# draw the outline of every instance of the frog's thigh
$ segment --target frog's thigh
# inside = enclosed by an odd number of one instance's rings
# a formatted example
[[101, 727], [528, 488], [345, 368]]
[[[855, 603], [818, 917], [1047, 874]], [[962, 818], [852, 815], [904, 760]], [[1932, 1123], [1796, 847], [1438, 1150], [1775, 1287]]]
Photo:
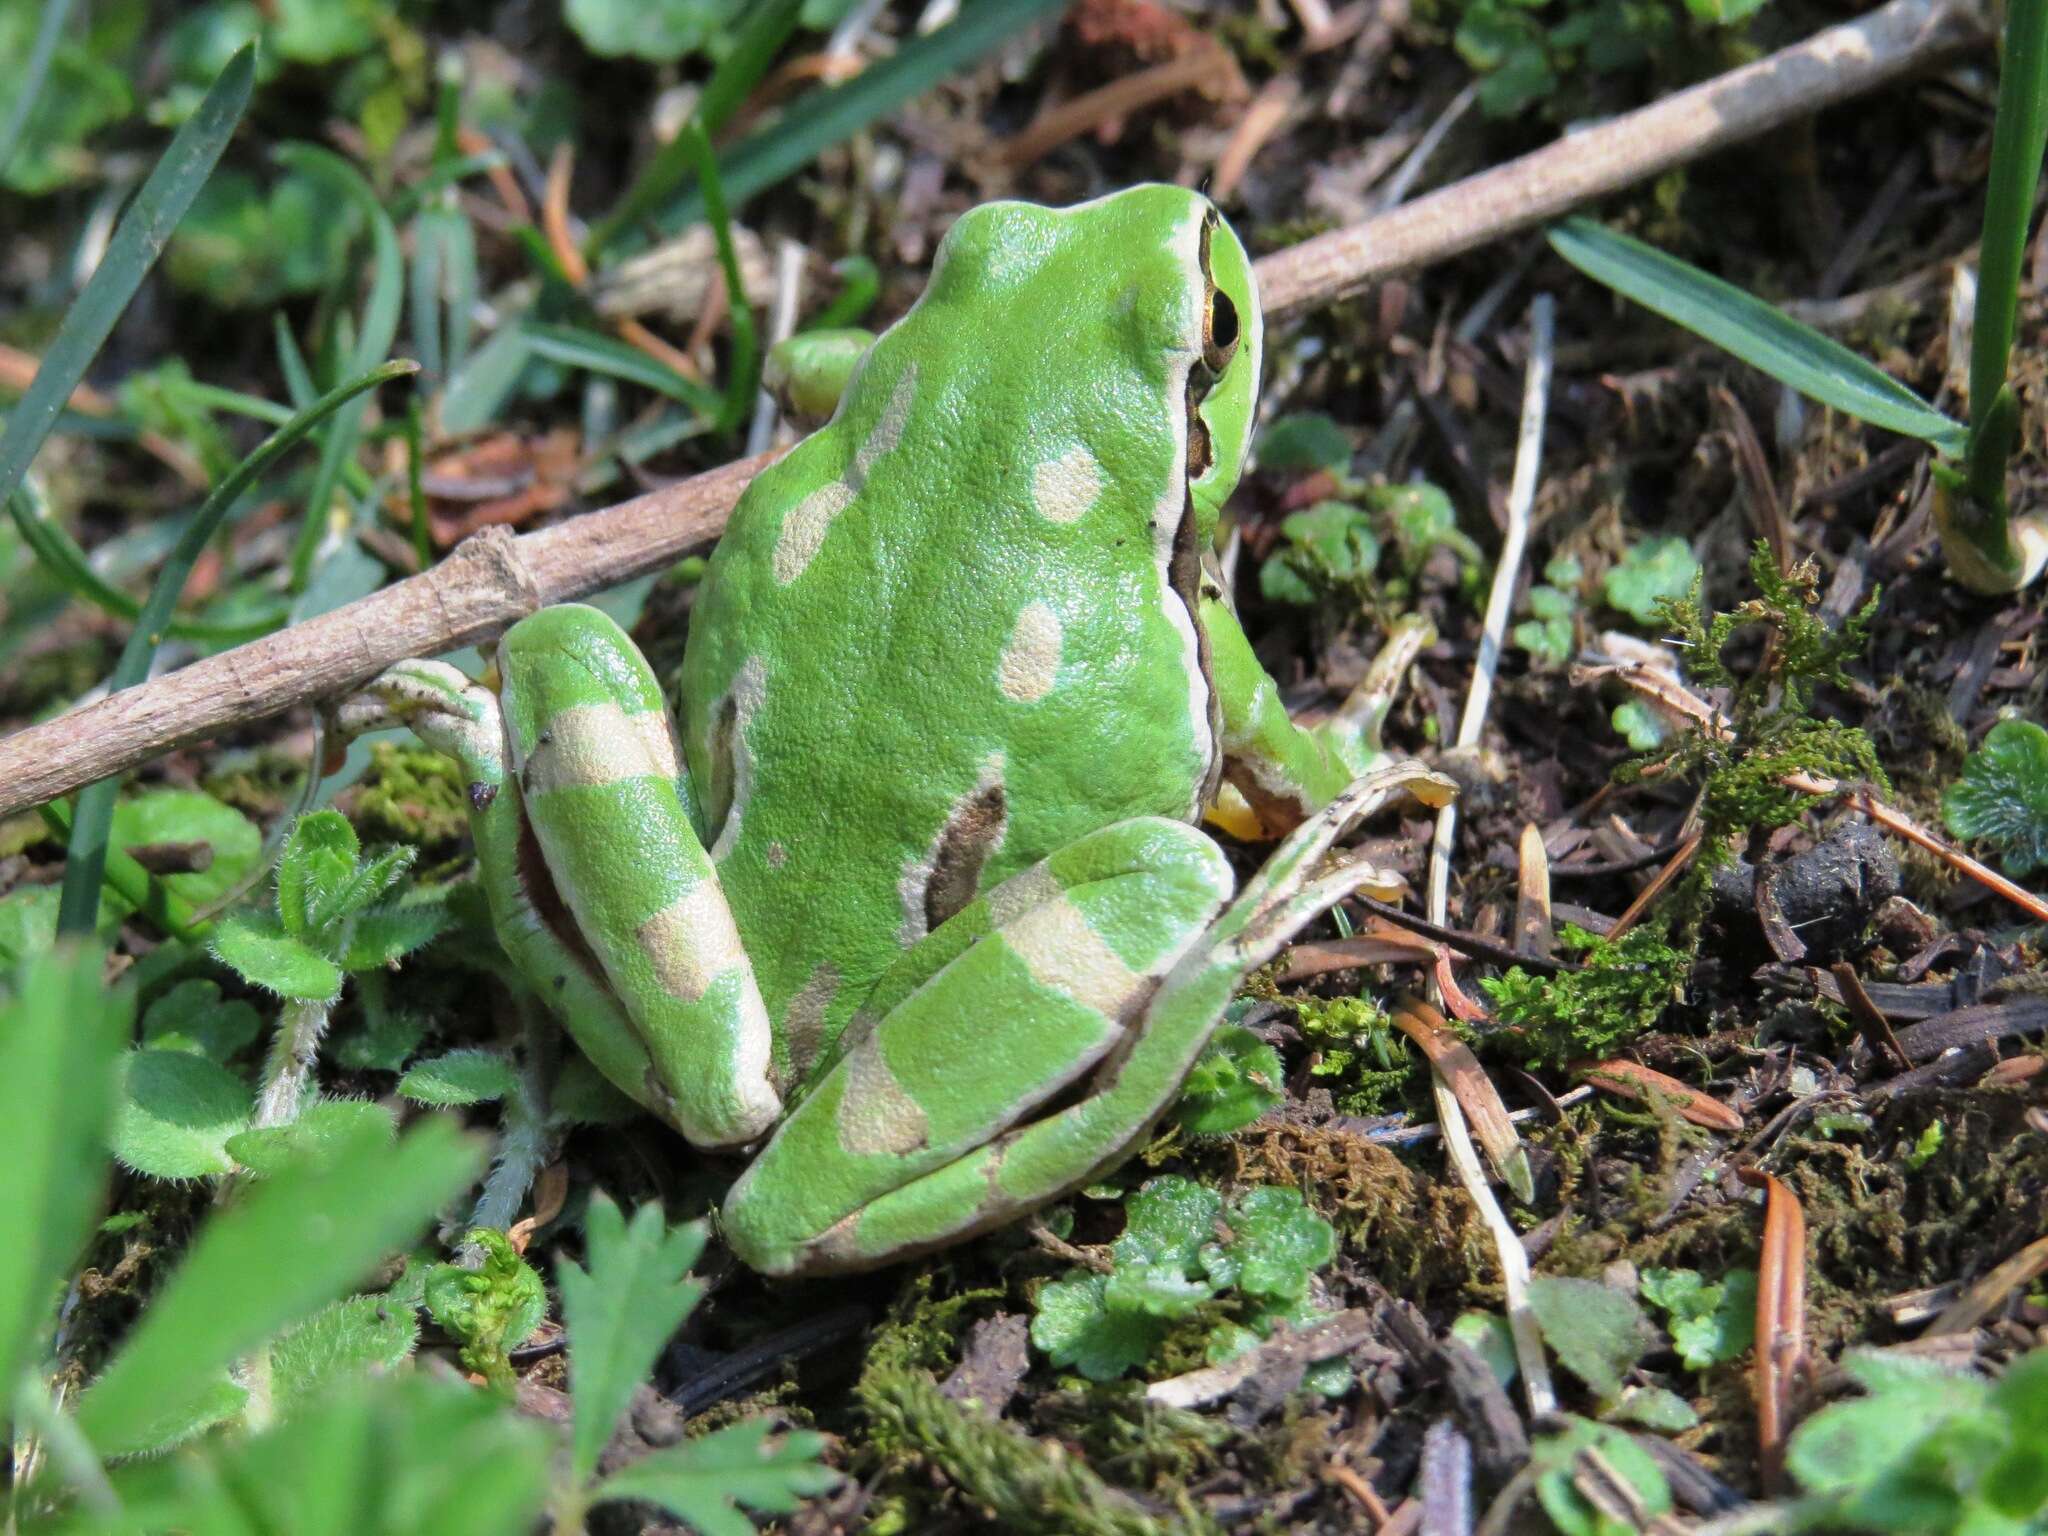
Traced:
[[424, 744], [453, 758], [462, 772], [481, 885], [488, 900], [496, 934], [529, 987], [558, 1015], [581, 1050], [607, 1078], [653, 1113], [668, 1118], [673, 1111], [640, 1038], [611, 995], [588, 956], [572, 951], [535, 907], [522, 865], [525, 819], [518, 783], [505, 770], [505, 735], [497, 696], [451, 665], [429, 659], [398, 662], [339, 708], [339, 722], [346, 734], [408, 726]]
[[565, 605], [536, 613], [509, 632], [500, 648], [508, 745], [529, 821], [556, 888], [650, 1057], [671, 1118], [694, 1144], [709, 1146], [739, 1144], [760, 1135], [781, 1111], [770, 1075], [770, 1028], [758, 988], [712, 864], [680, 798], [680, 766], [658, 687], [642, 656], [611, 620], [595, 609]]
[[1141, 817], [1091, 833], [984, 895], [917, 944], [878, 985], [847, 1031], [847, 1045], [733, 1189], [725, 1207], [726, 1230], [740, 1256], [756, 1269], [780, 1274], [808, 1266], [817, 1240], [887, 1193], [931, 1175], [996, 1137], [1119, 1052], [1143, 1017], [1161, 979], [1207, 928], [1233, 888], [1228, 864], [1210, 840], [1181, 822]]

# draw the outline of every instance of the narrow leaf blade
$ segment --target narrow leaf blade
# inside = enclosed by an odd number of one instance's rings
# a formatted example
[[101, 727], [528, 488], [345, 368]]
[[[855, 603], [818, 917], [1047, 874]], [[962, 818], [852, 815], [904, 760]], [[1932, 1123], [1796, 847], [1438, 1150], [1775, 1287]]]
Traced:
[[1572, 218], [1548, 230], [1549, 243], [1558, 254], [1587, 275], [1809, 397], [1879, 427], [1927, 442], [1946, 455], [1962, 452], [1966, 430], [1860, 356], [1741, 289], [1643, 243], [1584, 218]]

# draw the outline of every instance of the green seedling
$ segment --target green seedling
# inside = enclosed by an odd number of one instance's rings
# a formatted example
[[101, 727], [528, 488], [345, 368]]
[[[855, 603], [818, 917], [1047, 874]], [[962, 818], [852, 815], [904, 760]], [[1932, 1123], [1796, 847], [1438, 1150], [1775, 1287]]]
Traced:
[[1985, 841], [2000, 851], [2006, 874], [2021, 879], [2048, 865], [2048, 731], [2030, 720], [2008, 719], [1995, 724], [1979, 748], [1967, 757], [1960, 779], [1945, 791], [1941, 805], [1948, 829], [1959, 838]]
[[1753, 1344], [1757, 1277], [1751, 1269], [1731, 1269], [1719, 1281], [1709, 1282], [1695, 1270], [1650, 1268], [1641, 1272], [1640, 1287], [1643, 1297], [1666, 1314], [1671, 1339], [1687, 1369], [1697, 1372], [1740, 1358]]
[[434, 1264], [425, 1275], [422, 1302], [428, 1312], [443, 1329], [461, 1342], [460, 1362], [499, 1390], [510, 1393], [517, 1383], [508, 1353], [532, 1335], [546, 1316], [548, 1303], [544, 1284], [501, 1230], [475, 1227], [466, 1240], [478, 1252], [475, 1268], [454, 1264]]
[[1568, 556], [1553, 557], [1544, 568], [1545, 581], [1530, 587], [1526, 599], [1531, 617], [1517, 624], [1512, 631], [1513, 641], [1539, 664], [1553, 668], [1567, 664], [1575, 650], [1576, 616], [1579, 610], [1578, 587], [1584, 576], [1580, 561]]
[[287, 839], [279, 867], [274, 912], [235, 917], [218, 925], [212, 943], [213, 955], [249, 983], [284, 999], [284, 1010], [252, 1121], [256, 1129], [285, 1124], [293, 1119], [310, 1084], [321, 1039], [348, 974], [384, 969], [435, 938], [446, 917], [439, 904], [405, 900], [397, 891], [417, 851], [401, 844], [364, 863], [355, 831], [338, 812], [320, 810], [301, 819]]
[[1533, 975], [1517, 965], [1498, 978], [1484, 978], [1478, 983], [1491, 1001], [1499, 1030], [1485, 1038], [1536, 1064], [1556, 1066], [1585, 1057], [1605, 1057], [1654, 1027], [1680, 993], [1690, 956], [1670, 943], [1664, 926], [1646, 922], [1611, 942], [1566, 923], [1559, 936], [1563, 948], [1579, 960], [1580, 969], [1551, 976]]

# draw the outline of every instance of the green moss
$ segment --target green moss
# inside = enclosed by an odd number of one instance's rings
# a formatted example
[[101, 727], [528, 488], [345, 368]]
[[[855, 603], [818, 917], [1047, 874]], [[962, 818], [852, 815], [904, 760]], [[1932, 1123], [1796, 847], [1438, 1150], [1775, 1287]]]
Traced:
[[355, 804], [356, 818], [373, 838], [431, 846], [455, 841], [467, 827], [467, 791], [458, 765], [443, 755], [417, 747], [381, 742], [372, 744], [372, 763]]
[[1500, 1033], [1487, 1035], [1487, 1044], [1498, 1045], [1538, 1065], [1559, 1065], [1583, 1057], [1605, 1057], [1657, 1024], [1667, 1006], [1678, 996], [1690, 956], [1670, 943], [1664, 925], [1646, 922], [1611, 943], [1567, 923], [1560, 938], [1564, 948], [1579, 955], [1583, 969], [1550, 977], [1532, 975], [1518, 966], [1496, 979], [1482, 979], [1479, 984], [1493, 1002]]
[[1385, 1113], [1397, 1106], [1418, 1065], [1380, 1007], [1365, 998], [1349, 997], [1330, 999], [1291, 999], [1304, 1038], [1318, 1054], [1309, 1070], [1312, 1077], [1324, 1080], [1338, 1111], [1363, 1117]]

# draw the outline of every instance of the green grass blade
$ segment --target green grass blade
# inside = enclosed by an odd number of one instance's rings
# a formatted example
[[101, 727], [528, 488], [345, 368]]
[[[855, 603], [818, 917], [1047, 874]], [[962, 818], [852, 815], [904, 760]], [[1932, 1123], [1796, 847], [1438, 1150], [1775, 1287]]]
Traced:
[[693, 118], [708, 138], [716, 136], [768, 71], [780, 49], [798, 25], [804, 0], [756, 0], [731, 49], [717, 66], [698, 98]]
[[595, 372], [645, 386], [674, 399], [707, 416], [717, 416], [722, 402], [717, 394], [634, 347], [603, 334], [573, 326], [530, 321], [521, 326], [522, 333], [531, 351], [564, 366]]
[[38, 102], [72, 5], [72, 0], [43, 0], [43, 13], [21, 79], [13, 110], [5, 124], [0, 126], [0, 176], [4, 174], [26, 126]]
[[[1066, 0], [985, 0], [965, 8], [957, 19], [927, 35], [910, 40], [889, 59], [874, 64], [848, 83], [808, 93], [788, 107], [775, 125], [750, 136], [720, 160], [725, 197], [735, 206], [812, 162], [821, 151], [848, 138], [952, 74], [974, 63], [1031, 22], [1062, 9]], [[701, 189], [693, 189], [659, 216], [656, 222], [663, 231], [671, 234], [705, 218], [705, 204]]]
[[732, 433], [751, 411], [759, 378], [759, 353], [755, 318], [747, 296], [732, 236], [731, 222], [714, 153], [707, 133], [693, 122], [678, 136], [692, 145], [709, 222], [714, 232], [718, 254], [726, 283], [732, 346], [724, 402], [714, 429], [721, 435]]
[[407, 1241], [471, 1179], [479, 1163], [478, 1150], [449, 1121], [432, 1118], [393, 1144], [374, 1124], [331, 1148], [253, 1185], [235, 1205], [215, 1215], [200, 1232], [177, 1270], [149, 1305], [115, 1358], [78, 1401], [77, 1422], [103, 1455], [148, 1447], [164, 1424], [178, 1422], [229, 1364], [362, 1281], [386, 1253]]
[[[106, 582], [91, 566], [87, 556], [62, 526], [48, 519], [33, 502], [27, 486], [22, 486], [9, 499], [6, 507], [25, 545], [50, 574], [76, 598], [91, 603], [115, 618], [132, 621], [140, 615], [141, 603]], [[166, 630], [172, 637], [213, 645], [232, 645], [256, 638], [278, 627], [276, 621], [225, 625], [172, 619]]]
[[82, 293], [71, 305], [31, 384], [0, 432], [0, 500], [11, 496], [67, 401], [218, 160], [248, 102], [254, 77], [254, 46], [240, 49], [221, 73], [192, 117], [181, 127], [115, 229], [105, 253]]
[[[289, 169], [328, 180], [363, 209], [371, 228], [374, 252], [373, 278], [358, 334], [343, 366], [348, 374], [360, 374], [387, 359], [394, 343], [404, 301], [406, 269], [395, 228], [373, 189], [349, 161], [332, 151], [312, 144], [287, 144], [275, 150], [275, 158]], [[304, 591], [324, 537], [335, 490], [353, 457], [367, 401], [338, 412], [322, 436], [321, 453], [292, 561], [291, 586], [295, 593]]]
[[1584, 218], [1572, 218], [1547, 231], [1552, 249], [1582, 272], [1801, 393], [1876, 426], [1928, 442], [1945, 455], [1960, 453], [1966, 433], [1963, 427], [1855, 353], [1736, 286], [1644, 244]]
[[1973, 428], [1985, 418], [2004, 382], [2013, 337], [2028, 224], [2048, 133], [2048, 0], [2008, 0], [2000, 86], [1987, 188], [1970, 362], [1970, 400]]
[[[418, 371], [415, 363], [390, 362], [335, 388], [273, 433], [215, 487], [185, 530], [163, 566], [108, 683], [110, 694], [135, 685], [146, 676], [172, 612], [196, 561], [229, 509], [284, 453], [342, 406], [383, 382]], [[94, 928], [117, 779], [107, 779], [85, 788], [78, 798], [59, 910], [59, 932], [86, 933]]]
[[[108, 846], [102, 880], [104, 889], [120, 898], [134, 914], [145, 919], [166, 937], [202, 942], [212, 930], [212, 922], [199, 918], [192, 906], [123, 848]], [[45, 824], [58, 838], [69, 841], [74, 825], [70, 802], [59, 800], [38, 808]]]
[[29, 963], [13, 1001], [0, 1005], [0, 1167], [7, 1169], [7, 1193], [0, 1203], [0, 1416], [5, 1418], [34, 1345], [57, 1299], [56, 1288], [93, 1229], [104, 1195], [107, 1168], [106, 1137], [114, 1110], [114, 1059], [128, 1037], [135, 1002], [130, 988], [102, 988], [102, 952], [95, 943], [48, 950]]
[[[699, 98], [693, 120], [709, 135], [715, 135], [761, 78], [798, 22], [803, 0], [761, 0], [743, 24], [736, 44], [716, 69]], [[645, 218], [679, 188], [695, 161], [694, 151], [680, 132], [652, 158], [611, 212], [591, 230], [582, 253], [591, 266], [620, 233]]]

